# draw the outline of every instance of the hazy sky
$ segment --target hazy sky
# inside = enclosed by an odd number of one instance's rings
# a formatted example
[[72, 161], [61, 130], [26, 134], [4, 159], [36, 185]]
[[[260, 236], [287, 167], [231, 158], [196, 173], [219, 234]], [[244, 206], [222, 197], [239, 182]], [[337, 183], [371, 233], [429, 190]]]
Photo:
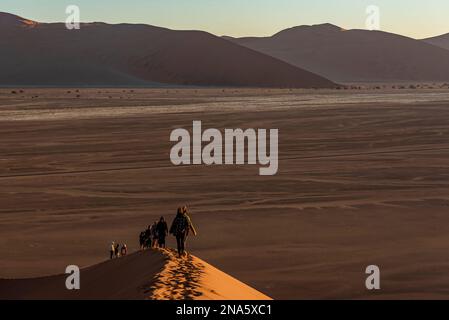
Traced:
[[176, 29], [195, 29], [207, 31], [219, 35], [243, 36], [252, 35], [258, 36], [271, 35], [283, 29], [298, 25], [329, 22], [347, 29], [354, 28], [365, 28], [366, 14], [365, 10], [368, 5], [377, 5], [380, 9], [381, 30], [397, 33], [417, 38], [432, 36], [449, 32], [449, 0], [287, 0], [148, 0], [23, 0], [0, 0], [0, 10], [20, 15], [27, 18], [44, 22], [61, 22], [66, 20], [65, 7], [72, 4], [81, 7], [81, 20], [86, 22], [99, 21], [114, 23], [126, 22], [133, 23], [144, 23]]

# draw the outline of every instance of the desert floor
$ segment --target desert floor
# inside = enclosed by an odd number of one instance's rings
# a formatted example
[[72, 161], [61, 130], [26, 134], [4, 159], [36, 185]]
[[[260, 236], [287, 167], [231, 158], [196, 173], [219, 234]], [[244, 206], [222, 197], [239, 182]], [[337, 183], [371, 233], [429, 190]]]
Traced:
[[[275, 299], [336, 298], [449, 298], [449, 92], [426, 90], [306, 91], [300, 90], [176, 89], [103, 89], [9, 89], [0, 89], [0, 278], [20, 278], [62, 273], [69, 264], [88, 266], [107, 259], [110, 241], [126, 242], [131, 250], [137, 250], [139, 232], [163, 214], [171, 222], [178, 205], [188, 204], [199, 235], [189, 238], [188, 245], [192, 253]], [[258, 176], [258, 166], [199, 166], [175, 167], [170, 163], [169, 153], [173, 143], [168, 140], [172, 130], [181, 127], [191, 130], [192, 120], [202, 120], [204, 128], [279, 128], [280, 150], [279, 173], [275, 176]], [[373, 263], [381, 268], [381, 290], [373, 293], [365, 289], [365, 268]], [[169, 237], [168, 246], [175, 246], [175, 241]]]

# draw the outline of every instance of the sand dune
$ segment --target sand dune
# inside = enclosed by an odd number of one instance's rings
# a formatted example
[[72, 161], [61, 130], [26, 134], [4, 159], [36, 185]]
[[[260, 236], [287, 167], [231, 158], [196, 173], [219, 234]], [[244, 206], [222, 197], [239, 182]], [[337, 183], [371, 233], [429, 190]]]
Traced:
[[330, 24], [309, 26], [300, 26], [284, 30], [270, 37], [251, 37], [235, 39], [227, 37], [227, 39], [239, 44], [279, 59], [337, 82], [381, 82], [404, 81], [449, 81], [449, 52], [424, 42], [395, 34], [377, 31], [357, 30], [346, 30]]
[[425, 39], [421, 40], [423, 41], [430, 44], [443, 48], [449, 50], [449, 33], [442, 35]]
[[194, 299], [209, 300], [234, 300], [238, 299], [249, 300], [266, 300], [270, 298], [226, 274], [196, 257], [190, 255], [179, 259], [171, 250], [154, 251], [150, 249], [143, 252], [138, 252], [125, 257], [104, 262], [81, 270], [81, 290], [68, 291], [65, 287], [66, 274], [32, 279], [0, 280], [0, 299], [55, 299], [59, 300], [98, 299], [134, 299], [177, 300], [190, 300]]
[[156, 86], [179, 85], [212, 86], [288, 87], [333, 87], [334, 83], [326, 79], [273, 58], [235, 44], [205, 32], [197, 31], [177, 31], [146, 25], [92, 23], [82, 24], [80, 30], [68, 30], [63, 23], [38, 23], [5, 13], [0, 13], [0, 45], [2, 49], [0, 55], [0, 85], [76, 86]]

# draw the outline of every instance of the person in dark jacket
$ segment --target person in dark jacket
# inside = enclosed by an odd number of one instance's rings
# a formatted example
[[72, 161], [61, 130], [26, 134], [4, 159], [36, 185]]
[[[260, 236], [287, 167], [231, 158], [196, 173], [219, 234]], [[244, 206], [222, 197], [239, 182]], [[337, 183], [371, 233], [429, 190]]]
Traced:
[[151, 227], [151, 235], [152, 239], [151, 244], [151, 248], [156, 248], [157, 246], [158, 239], [157, 228], [157, 221], [155, 221]]
[[115, 253], [115, 257], [118, 258], [120, 257], [120, 251], [119, 253], [120, 244], [118, 243], [116, 243], [114, 253]]
[[176, 237], [177, 243], [177, 248], [179, 257], [183, 256], [186, 252], [185, 249], [185, 245], [187, 237], [190, 231], [195, 235], [198, 235], [195, 229], [187, 212], [187, 208], [186, 206], [178, 208], [177, 214], [172, 223], [170, 229], [170, 233]]
[[141, 250], [144, 250], [146, 245], [145, 246], [146, 238], [146, 232], [144, 231], [142, 231], [139, 236], [139, 242]]
[[151, 226], [152, 225], [149, 225], [145, 232], [145, 243], [144, 245], [146, 249], [151, 248], [152, 241]]
[[166, 240], [165, 239], [168, 233], [168, 227], [164, 217], [161, 217], [156, 227], [158, 239], [158, 246], [162, 248], [166, 248], [165, 247]]

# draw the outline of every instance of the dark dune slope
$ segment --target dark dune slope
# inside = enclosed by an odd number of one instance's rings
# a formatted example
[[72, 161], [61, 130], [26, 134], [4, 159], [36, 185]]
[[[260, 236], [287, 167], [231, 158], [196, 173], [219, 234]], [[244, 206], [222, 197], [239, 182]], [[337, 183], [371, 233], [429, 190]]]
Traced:
[[421, 40], [427, 43], [440, 47], [444, 49], [449, 50], [449, 33], [430, 38], [425, 39]]
[[160, 84], [177, 85], [274, 87], [331, 87], [335, 85], [329, 80], [276, 59], [243, 47], [207, 33], [198, 31], [177, 31], [146, 25], [136, 25], [126, 24], [112, 25], [101, 23], [82, 24], [80, 30], [68, 30], [62, 23], [50, 24], [38, 23], [5, 13], [0, 13], [0, 70], [0, 85], [54, 85], [58, 86], [73, 85], [156, 85]]
[[34, 299], [81, 300], [90, 299], [143, 299], [148, 298], [151, 294], [150, 289], [153, 283], [155, 275], [161, 271], [165, 264], [165, 258], [162, 253], [151, 251], [145, 251], [136, 253], [122, 258], [109, 261], [80, 270], [80, 290], [67, 290], [65, 284], [67, 275], [61, 275], [30, 279], [6, 280], [0, 280], [0, 300], [11, 299]]

